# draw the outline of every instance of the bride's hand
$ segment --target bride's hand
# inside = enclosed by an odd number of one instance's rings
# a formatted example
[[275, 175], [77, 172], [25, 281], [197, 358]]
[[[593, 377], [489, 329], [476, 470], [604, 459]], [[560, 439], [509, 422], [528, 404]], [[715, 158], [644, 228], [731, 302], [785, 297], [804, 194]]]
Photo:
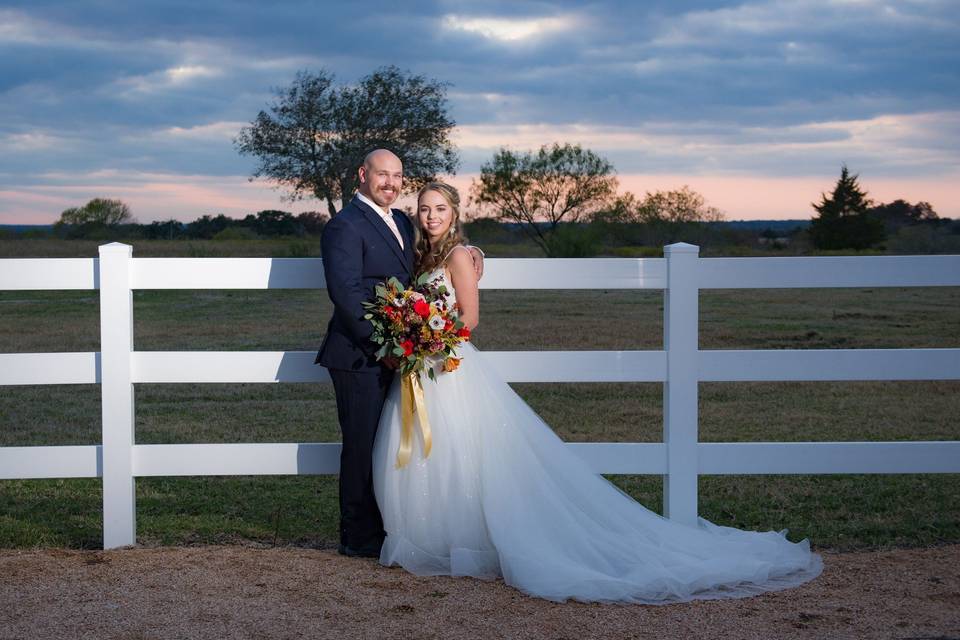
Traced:
[[473, 260], [473, 265], [478, 281], [482, 278], [484, 267], [484, 255], [481, 250], [474, 246], [467, 246]]

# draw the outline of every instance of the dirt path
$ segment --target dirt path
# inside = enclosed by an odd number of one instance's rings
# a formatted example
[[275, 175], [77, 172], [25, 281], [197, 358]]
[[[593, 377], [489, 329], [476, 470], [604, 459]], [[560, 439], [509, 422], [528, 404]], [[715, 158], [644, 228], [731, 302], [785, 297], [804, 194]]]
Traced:
[[527, 597], [501, 583], [462, 579], [414, 577], [397, 568], [385, 569], [373, 560], [344, 559], [332, 551], [294, 548], [264, 549], [242, 547], [139, 548], [107, 552], [49, 550], [0, 552], [0, 635], [1, 639], [78, 638], [116, 639], [179, 638], [540, 638], [585, 640], [589, 638], [831, 638], [960, 639], [960, 544], [930, 549], [826, 555], [823, 576], [797, 589], [737, 601], [709, 601], [657, 607], [552, 603]]

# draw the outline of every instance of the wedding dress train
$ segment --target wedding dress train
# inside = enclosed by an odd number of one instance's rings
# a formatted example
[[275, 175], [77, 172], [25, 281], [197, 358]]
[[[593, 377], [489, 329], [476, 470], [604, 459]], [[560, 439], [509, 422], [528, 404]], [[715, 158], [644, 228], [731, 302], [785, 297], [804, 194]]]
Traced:
[[[820, 557], [810, 551], [808, 540], [792, 544], [782, 532], [753, 532], [715, 525], [700, 518], [698, 526], [679, 525], [647, 509], [604, 478], [594, 473], [495, 372], [478, 350], [468, 343], [461, 347], [462, 363], [455, 372], [438, 374], [435, 383], [424, 376], [423, 389], [434, 442], [429, 457], [424, 459], [418, 429], [411, 462], [401, 470], [394, 467], [400, 438], [399, 380], [394, 382], [383, 411], [374, 448], [374, 489], [387, 534], [380, 557], [382, 565], [399, 565], [417, 575], [471, 576], [484, 579], [502, 577], [505, 582], [530, 595], [555, 601], [622, 602], [658, 604], [691, 600], [742, 597], [799, 585], [819, 575], [822, 565]], [[452, 299], [455, 295], [448, 279], [446, 283]], [[441, 269], [433, 275], [446, 278]]]

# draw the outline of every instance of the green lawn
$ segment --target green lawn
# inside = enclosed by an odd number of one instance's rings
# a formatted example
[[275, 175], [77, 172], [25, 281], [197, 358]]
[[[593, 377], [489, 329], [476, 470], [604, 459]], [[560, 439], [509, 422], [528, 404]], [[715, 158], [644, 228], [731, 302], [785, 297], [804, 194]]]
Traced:
[[[862, 549], [960, 542], [960, 477], [953, 475], [887, 475], [879, 476], [733, 476], [701, 478], [701, 515], [718, 523], [758, 529], [790, 529], [792, 538], [809, 537], [817, 548]], [[701, 348], [879, 348], [960, 346], [960, 288], [704, 291], [701, 296]], [[701, 385], [701, 441], [905, 440], [956, 440], [960, 434], [960, 381], [907, 382], [711, 383]], [[324, 546], [334, 543], [337, 517], [336, 477], [152, 478], [138, 480], [138, 539], [145, 544], [247, 542]], [[332, 389], [326, 384], [161, 384], [136, 386], [136, 440], [141, 443], [233, 442], [330, 442], [339, 440]], [[331, 310], [323, 291], [135, 291], [135, 348], [142, 350], [316, 350]], [[654, 291], [482, 291], [482, 319], [474, 339], [480, 349], [659, 349], [662, 344], [662, 293]], [[518, 384], [513, 387], [568, 441], [661, 441], [661, 385], [648, 383]], [[99, 480], [67, 480], [0, 481], [0, 547], [101, 546]], [[52, 292], [0, 291], [0, 352], [94, 351], [99, 349], [98, 299], [94, 291]], [[0, 446], [99, 443], [100, 399], [97, 385], [0, 387]], [[137, 243], [133, 255], [290, 255], [281, 243], [221, 243], [233, 253], [216, 254], [217, 243]], [[16, 245], [0, 240], [0, 255], [95, 255], [97, 243]], [[660, 510], [660, 477], [611, 476], [615, 482], [651, 508]]]

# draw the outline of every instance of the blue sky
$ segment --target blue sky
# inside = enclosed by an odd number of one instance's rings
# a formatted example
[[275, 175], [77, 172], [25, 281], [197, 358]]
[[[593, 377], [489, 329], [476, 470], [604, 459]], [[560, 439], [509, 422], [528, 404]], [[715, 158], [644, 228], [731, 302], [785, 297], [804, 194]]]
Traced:
[[831, 188], [843, 162], [861, 176], [861, 184], [876, 200], [929, 200], [942, 215], [960, 218], [960, 7], [956, 2], [544, 2], [324, 3], [312, 2], [4, 2], [0, 3], [0, 222], [45, 223], [93, 197], [118, 197], [128, 202], [140, 222], [175, 217], [188, 221], [208, 212], [240, 216], [265, 208], [326, 210], [318, 201], [286, 202], [268, 183], [247, 181], [255, 162], [236, 153], [232, 140], [300, 69], [326, 69], [348, 83], [387, 63], [450, 83], [449, 98], [462, 164], [454, 183], [464, 188], [499, 146], [528, 150], [555, 141], [581, 143], [613, 160], [623, 189], [639, 193], [688, 184], [733, 218], [809, 217], [820, 192]]

